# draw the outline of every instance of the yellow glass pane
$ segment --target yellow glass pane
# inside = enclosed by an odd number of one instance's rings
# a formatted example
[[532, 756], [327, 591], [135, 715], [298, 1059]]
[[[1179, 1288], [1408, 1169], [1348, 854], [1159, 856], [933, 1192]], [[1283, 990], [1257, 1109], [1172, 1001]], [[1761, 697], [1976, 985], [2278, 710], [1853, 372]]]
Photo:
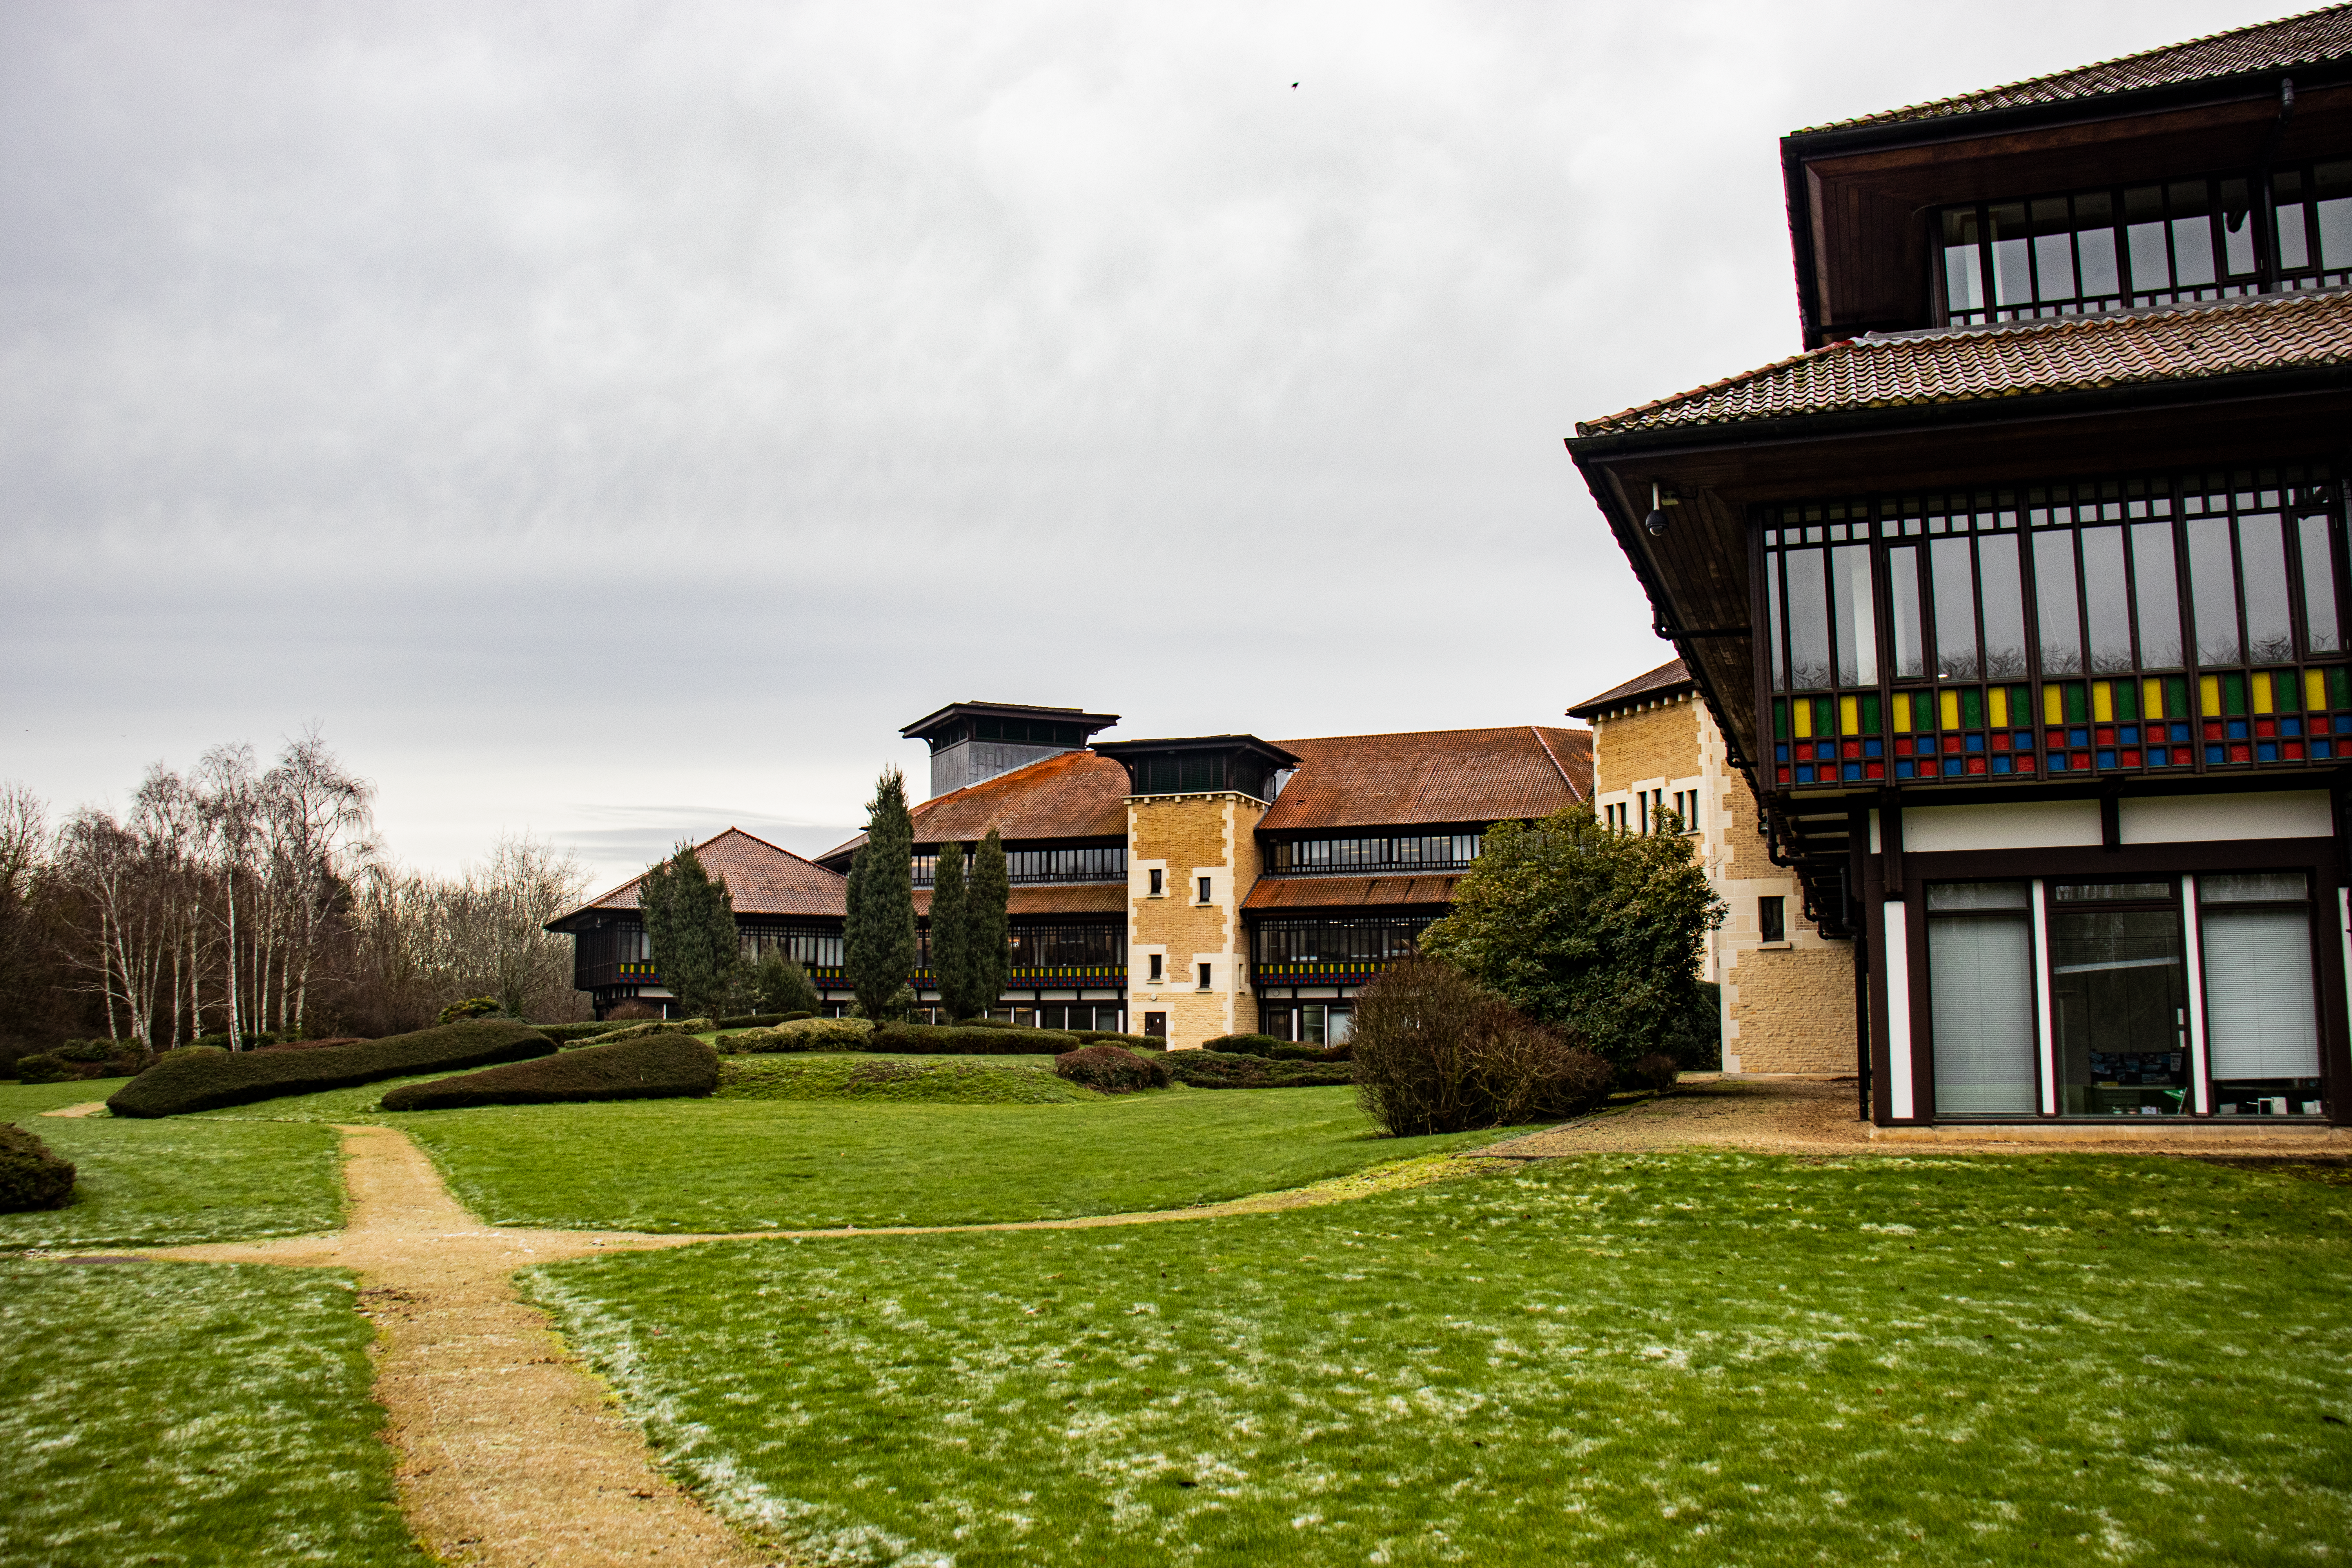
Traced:
[[1960, 727], [1960, 697], [1958, 691], [1954, 689], [1948, 689], [1938, 692], [1940, 728], [1945, 731], [1958, 731]]
[[1794, 722], [1794, 733], [1798, 739], [1810, 739], [1812, 734], [1813, 704], [1811, 700], [1800, 699], [1792, 704], [1792, 716]]
[[2149, 679], [2143, 681], [2143, 696], [2142, 717], [2147, 719], [2165, 718], [2163, 685], [2160, 679]]
[[1896, 693], [1893, 698], [1893, 729], [1898, 733], [1910, 733], [1913, 730], [1913, 700], [1909, 693]]
[[2267, 671], [2254, 672], [2252, 679], [2253, 711], [2258, 714], [2268, 714], [2274, 711], [2274, 697], [2272, 673]]
[[2112, 722], [2114, 718], [2112, 682], [2104, 680], [2092, 683], [2093, 720], [2096, 722]]
[[2011, 723], [2009, 710], [2009, 695], [2007, 688], [1994, 687], [1989, 693], [1989, 712], [1990, 723], [1995, 728], [2007, 728]]
[[2200, 705], [2203, 715], [2210, 717], [2219, 717], [2221, 710], [2220, 682], [2219, 677], [2206, 676], [2200, 679]]
[[2063, 691], [2059, 686], [2053, 684], [2042, 689], [2045, 722], [2053, 726], [2063, 722]]
[[1843, 697], [1839, 700], [1840, 703], [1839, 711], [1840, 733], [1843, 735], [1854, 735], [1860, 733], [1859, 700], [1854, 697]]
[[2312, 710], [2324, 710], [2327, 706], [2324, 672], [2315, 669], [2305, 673], [2305, 707]]

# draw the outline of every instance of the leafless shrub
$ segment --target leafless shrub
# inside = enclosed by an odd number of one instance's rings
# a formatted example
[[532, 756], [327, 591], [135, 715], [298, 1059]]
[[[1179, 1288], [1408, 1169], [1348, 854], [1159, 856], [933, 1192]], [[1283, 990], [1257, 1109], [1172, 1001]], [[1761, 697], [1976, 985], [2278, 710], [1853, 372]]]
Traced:
[[1352, 1039], [1358, 1094], [1367, 1111], [1395, 1135], [1409, 1136], [1520, 1123], [1570, 1116], [1605, 1097], [1615, 1077], [1610, 1063], [1558, 1032], [1525, 1016], [1445, 963], [1412, 957], [1392, 965], [1358, 996]]

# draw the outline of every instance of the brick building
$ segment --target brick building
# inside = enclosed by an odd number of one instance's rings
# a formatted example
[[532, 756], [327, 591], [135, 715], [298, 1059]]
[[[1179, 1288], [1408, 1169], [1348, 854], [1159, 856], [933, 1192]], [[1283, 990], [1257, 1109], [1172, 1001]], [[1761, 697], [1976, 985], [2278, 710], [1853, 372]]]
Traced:
[[[1529, 726], [1265, 742], [1245, 734], [1095, 743], [1117, 717], [1005, 704], [953, 703], [901, 731], [931, 744], [935, 794], [913, 807], [915, 909], [924, 924], [939, 856], [996, 831], [1008, 852], [1012, 972], [996, 1016], [1027, 1026], [1134, 1030], [1187, 1047], [1224, 1034], [1260, 1031], [1309, 1043], [1346, 1039], [1356, 993], [1443, 914], [1495, 821], [1536, 819], [1591, 798], [1591, 736], [1582, 731]], [[834, 1012], [846, 1009], [851, 991], [841, 965], [847, 871], [863, 835], [810, 860], [732, 828], [697, 847], [712, 872], [727, 876], [748, 952], [785, 952], [804, 965]], [[670, 1001], [649, 960], [634, 879], [549, 925], [576, 936], [576, 981], [602, 1013], [625, 1000]], [[911, 984], [926, 1016], [935, 1008], [925, 934]]]

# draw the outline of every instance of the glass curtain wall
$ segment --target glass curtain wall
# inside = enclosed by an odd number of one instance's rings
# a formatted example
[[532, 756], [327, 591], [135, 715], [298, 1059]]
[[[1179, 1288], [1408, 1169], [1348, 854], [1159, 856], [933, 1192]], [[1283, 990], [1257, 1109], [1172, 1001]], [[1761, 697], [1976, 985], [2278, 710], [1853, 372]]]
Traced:
[[1764, 593], [1774, 783], [1796, 786], [1843, 782], [2202, 772], [2332, 761], [2352, 754], [2352, 673], [2344, 663], [2342, 529], [2327, 469], [2313, 465], [1884, 497], [1769, 509], [1762, 521]]
[[1939, 213], [1941, 317], [1947, 324], [1966, 325], [2222, 299], [2263, 292], [2342, 286], [2352, 279], [2352, 163], [2334, 162], [2272, 171], [2267, 202], [2261, 174], [2249, 172], [1948, 207]]
[[[2228, 1117], [2324, 1117], [2314, 903], [2305, 873], [2291, 871], [2106, 879], [1933, 883], [1927, 889], [1927, 996], [1936, 1113], [1940, 1116], [2057, 1114], [2074, 1118], [2195, 1115], [2199, 1108], [2197, 1030], [2202, 1025], [2206, 1089], [2212, 1113]], [[2046, 918], [2044, 952], [2036, 959], [2034, 931], [2036, 889]], [[2040, 1083], [2046, 1075], [2057, 1089], [2055, 1107], [2044, 1107]], [[2046, 1037], [2039, 997], [2048, 997]], [[2189, 964], [2192, 939], [2201, 963]]]

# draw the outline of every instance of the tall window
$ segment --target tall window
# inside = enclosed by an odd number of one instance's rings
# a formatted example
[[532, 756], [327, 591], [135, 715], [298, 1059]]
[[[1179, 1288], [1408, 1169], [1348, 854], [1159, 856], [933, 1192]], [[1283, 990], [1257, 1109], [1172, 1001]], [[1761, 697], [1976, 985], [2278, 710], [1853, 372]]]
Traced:
[[1261, 920], [1252, 927], [1255, 963], [1262, 972], [1276, 977], [1289, 973], [1309, 978], [1321, 973], [1374, 969], [1412, 953], [1420, 933], [1436, 917], [1402, 915], [1388, 917], [1282, 918]]
[[2207, 1026], [2215, 1111], [2221, 1114], [2319, 1114], [2321, 1110], [2311, 903], [2306, 877], [2297, 872], [2201, 876], [2196, 879], [2206, 994]]
[[1765, 616], [1773, 731], [1775, 783], [1798, 785], [1843, 781], [2221, 769], [2352, 756], [2352, 674], [2344, 668], [2342, 529], [2327, 469], [2311, 465], [1895, 496], [1771, 509], [1763, 521]]
[[2260, 174], [2242, 173], [1954, 206], [1939, 213], [1938, 287], [1946, 322], [1961, 325], [2213, 300], [2273, 290], [2339, 286], [2352, 280], [2352, 163], [2338, 162], [2273, 171], [2266, 203]]
[[2029, 887], [2024, 883], [1937, 884], [1927, 889], [1927, 937], [1936, 1106], [1939, 1114], [2032, 1114], [2039, 1110], [2033, 962]]
[[1482, 833], [1451, 834], [1385, 834], [1334, 838], [1316, 838], [1277, 841], [1268, 847], [1270, 868], [1276, 873], [1388, 870], [1444, 870], [1466, 868], [1479, 855], [1483, 840]]
[[1785, 900], [1784, 896], [1766, 896], [1759, 899], [1758, 905], [1759, 941], [1767, 944], [1786, 942]]

